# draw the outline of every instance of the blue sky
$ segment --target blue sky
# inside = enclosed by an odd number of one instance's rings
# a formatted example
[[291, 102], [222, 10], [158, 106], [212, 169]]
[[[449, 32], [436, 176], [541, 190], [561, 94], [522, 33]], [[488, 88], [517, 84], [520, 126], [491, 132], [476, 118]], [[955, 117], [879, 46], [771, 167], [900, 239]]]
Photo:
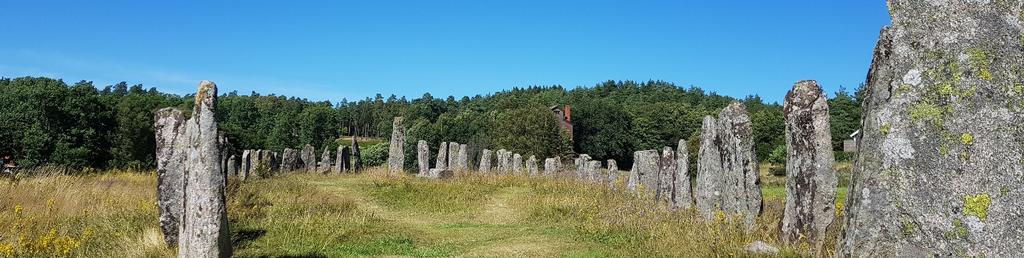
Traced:
[[841, 85], [851, 90], [865, 79], [878, 33], [889, 21], [884, 1], [845, 0], [815, 1], [442, 1], [95, 1], [5, 1], [0, 4], [0, 77], [49, 76], [67, 81], [92, 80], [99, 86], [125, 81], [179, 94], [193, 92], [199, 80], [215, 80], [223, 91], [273, 93], [319, 100], [361, 99], [378, 93], [416, 98], [428, 91], [435, 96], [469, 96], [531, 85], [591, 86], [604, 80], [662, 80], [737, 97], [753, 94], [778, 102], [795, 81], [815, 78], [831, 93]]

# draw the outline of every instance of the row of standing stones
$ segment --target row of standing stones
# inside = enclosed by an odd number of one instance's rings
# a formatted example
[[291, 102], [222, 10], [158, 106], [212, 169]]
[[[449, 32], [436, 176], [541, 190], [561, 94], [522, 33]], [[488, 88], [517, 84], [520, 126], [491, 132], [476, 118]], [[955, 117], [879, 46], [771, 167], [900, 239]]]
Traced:
[[[843, 224], [836, 255], [845, 257], [906, 256], [961, 256], [1024, 257], [1024, 141], [1024, 24], [1024, 4], [1019, 0], [983, 1], [887, 0], [893, 24], [883, 29], [876, 47], [865, 87], [861, 134]], [[224, 201], [226, 176], [214, 114], [217, 86], [204, 80], [200, 85], [191, 119], [185, 120], [181, 112], [171, 109], [160, 110], [156, 116], [157, 149], [161, 222], [167, 241], [177, 243], [180, 257], [230, 256]], [[634, 155], [635, 163], [628, 176], [628, 189], [653, 192], [655, 197], [679, 208], [693, 207], [707, 219], [719, 212], [737, 214], [750, 226], [762, 207], [749, 118], [741, 104], [733, 103], [715, 118], [705, 117], [694, 186], [680, 176], [688, 171], [685, 148], [637, 151]], [[825, 97], [814, 81], [802, 81], [786, 96], [787, 192], [781, 239], [788, 243], [804, 237], [820, 245], [826, 226], [834, 221], [835, 180]], [[429, 170], [429, 149], [425, 142], [418, 143], [420, 174], [431, 177], [450, 177], [457, 169], [468, 169], [464, 144], [444, 143], [434, 168]], [[502, 150], [493, 153], [484, 149], [479, 171], [490, 171], [492, 153], [497, 160], [498, 172], [522, 171], [522, 156]], [[607, 162], [614, 172], [599, 176], [600, 162], [581, 155], [576, 160], [576, 177], [611, 181], [618, 173], [614, 162]], [[404, 128], [398, 120], [389, 157], [389, 170], [397, 174], [403, 162]], [[559, 157], [544, 159], [544, 176], [564, 171]], [[529, 174], [538, 174], [535, 157], [526, 161]]]
[[260, 177], [269, 177], [277, 173], [287, 173], [299, 171], [324, 174], [333, 173], [355, 172], [361, 170], [362, 164], [359, 145], [354, 136], [350, 146], [338, 146], [333, 156], [329, 148], [325, 147], [318, 161], [315, 152], [315, 148], [307, 143], [301, 150], [286, 148], [280, 153], [268, 150], [244, 150], [239, 160], [234, 154], [224, 160], [225, 173], [236, 176], [243, 181], [253, 176]]

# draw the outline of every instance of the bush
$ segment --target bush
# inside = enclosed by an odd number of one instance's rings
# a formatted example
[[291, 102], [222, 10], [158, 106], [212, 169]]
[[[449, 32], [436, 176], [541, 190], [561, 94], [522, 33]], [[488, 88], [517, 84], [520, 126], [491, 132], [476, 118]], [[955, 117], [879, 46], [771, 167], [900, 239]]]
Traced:
[[382, 166], [386, 164], [389, 150], [389, 142], [382, 142], [377, 144], [371, 145], [361, 150], [361, 155], [364, 167]]

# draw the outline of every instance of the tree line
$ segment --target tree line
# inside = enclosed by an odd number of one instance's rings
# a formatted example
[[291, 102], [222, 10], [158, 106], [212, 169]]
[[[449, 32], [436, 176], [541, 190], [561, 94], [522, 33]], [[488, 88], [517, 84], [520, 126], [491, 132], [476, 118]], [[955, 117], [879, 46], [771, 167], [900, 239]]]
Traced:
[[[768, 103], [757, 96], [736, 99], [693, 87], [685, 88], [664, 81], [607, 81], [591, 87], [533, 86], [457, 99], [452, 96], [436, 98], [428, 93], [411, 100], [393, 95], [386, 98], [380, 94], [357, 101], [317, 101], [271, 94], [227, 92], [221, 94], [217, 112], [219, 126], [231, 144], [227, 147], [232, 154], [244, 149], [268, 149], [278, 151], [310, 144], [321, 149], [346, 144], [340, 137], [353, 135], [386, 138], [390, 136], [393, 116], [405, 116], [407, 131], [407, 167], [413, 167], [416, 141], [427, 140], [436, 154], [436, 145], [444, 140], [468, 144], [473, 151], [502, 148], [540, 158], [586, 152], [596, 160], [614, 159], [627, 166], [632, 163], [632, 151], [673, 146], [681, 139], [687, 139], [692, 155], [697, 152], [702, 116], [715, 115], [731, 101], [742, 101], [747, 107], [752, 121], [757, 154], [760, 159], [769, 159], [779, 148], [785, 149], [783, 115], [780, 103]], [[0, 78], [0, 155], [12, 155], [22, 168], [46, 165], [97, 169], [120, 168], [146, 169], [154, 167], [153, 111], [165, 107], [177, 107], [187, 112], [191, 111], [193, 95], [181, 96], [123, 82], [99, 88], [87, 80], [68, 85], [63, 80], [40, 77]], [[841, 89], [829, 99], [834, 147], [839, 151], [843, 140], [859, 127], [860, 97]], [[561, 130], [549, 107], [571, 105], [571, 118], [574, 128], [571, 133]]]

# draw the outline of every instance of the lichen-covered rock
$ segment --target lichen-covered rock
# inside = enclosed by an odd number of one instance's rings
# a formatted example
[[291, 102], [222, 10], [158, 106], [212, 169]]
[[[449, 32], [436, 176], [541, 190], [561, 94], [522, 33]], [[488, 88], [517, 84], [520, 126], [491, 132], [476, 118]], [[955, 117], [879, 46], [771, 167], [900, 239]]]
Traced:
[[456, 161], [457, 166], [458, 164], [457, 170], [466, 171], [470, 170], [469, 169], [469, 165], [468, 152], [469, 152], [467, 144], [460, 144], [457, 152]]
[[[285, 173], [294, 171], [302, 168], [300, 159], [298, 151], [294, 149], [289, 148], [285, 148], [281, 154], [281, 158], [280, 171]], [[243, 164], [245, 164], [245, 158], [243, 158]]]
[[634, 163], [629, 175], [627, 186], [627, 190], [634, 192], [641, 192], [641, 188], [645, 191], [653, 194], [657, 186], [657, 177], [659, 169], [658, 165], [659, 159], [659, 153], [655, 150], [634, 151]]
[[619, 171], [618, 170], [617, 162], [613, 159], [609, 159], [606, 163], [607, 163], [607, 170], [605, 185], [611, 189], [616, 189], [618, 178]]
[[238, 177], [238, 179], [243, 181], [247, 179], [252, 170], [251, 164], [253, 154], [252, 150], [244, 150], [242, 156], [240, 163], [240, 171]]
[[558, 171], [558, 166], [556, 163], [556, 159], [554, 158], [546, 158], [544, 162], [544, 175], [546, 176], [550, 176], [558, 174], [557, 169]]
[[690, 209], [693, 205], [692, 188], [691, 188], [689, 172], [689, 156], [686, 143], [686, 140], [680, 140], [677, 147], [674, 171], [675, 174], [673, 188], [672, 208], [685, 209]]
[[351, 171], [355, 173], [355, 172], [359, 172], [362, 168], [362, 163], [361, 152], [360, 147], [356, 138], [358, 138], [354, 135], [351, 140], [352, 152], [352, 167]]
[[658, 162], [659, 167], [657, 181], [658, 179], [658, 186], [656, 190], [655, 198], [669, 204], [673, 203], [674, 191], [676, 168], [676, 157], [672, 147], [664, 147], [660, 158]]
[[487, 173], [491, 171], [493, 157], [492, 156], [492, 151], [487, 149], [483, 149], [481, 153], [480, 163], [479, 170], [482, 173]]
[[751, 121], [743, 104], [734, 102], [720, 112], [717, 120], [709, 116], [704, 119], [702, 127], [701, 146], [698, 156], [697, 184], [695, 194], [698, 213], [708, 220], [713, 219], [716, 212], [720, 211], [731, 217], [739, 215], [748, 229], [752, 228], [755, 218], [761, 213], [762, 201], [757, 161], [754, 150]]
[[511, 170], [511, 153], [504, 149], [500, 149], [497, 151], [498, 171], [503, 175], [508, 175]]
[[226, 172], [225, 173], [229, 176], [236, 176], [238, 171], [238, 161], [236, 156], [234, 155], [230, 155], [230, 156], [225, 163], [226, 168]]
[[333, 165], [333, 162], [332, 162], [329, 148], [325, 146], [324, 150], [322, 153], [320, 161], [318, 165], [318, 173], [325, 174], [329, 172]]
[[578, 180], [589, 181], [591, 176], [586, 172], [587, 164], [592, 158], [587, 154], [581, 154], [574, 160], [575, 170], [575, 174]]
[[171, 108], [165, 108], [155, 112], [154, 127], [156, 143], [157, 183], [157, 194], [159, 213], [159, 223], [167, 245], [173, 247], [178, 244], [178, 227], [182, 217], [183, 208], [184, 176], [186, 156], [184, 149], [186, 141], [184, 134], [185, 119], [181, 111]]
[[184, 178], [184, 211], [179, 228], [180, 235], [178, 253], [179, 257], [230, 257], [232, 251], [227, 219], [225, 200], [226, 176], [221, 172], [220, 147], [217, 138], [218, 127], [215, 117], [215, 109], [217, 105], [217, 86], [210, 81], [202, 81], [195, 97], [195, 103], [191, 118], [185, 122], [185, 149], [186, 154]]
[[529, 176], [537, 176], [539, 173], [538, 169], [538, 165], [537, 163], [538, 161], [534, 155], [530, 155], [526, 162], [526, 166], [528, 173]]
[[429, 161], [430, 157], [430, 152], [428, 143], [424, 140], [419, 140], [417, 143], [417, 155], [418, 175], [426, 175], [429, 173], [430, 167]]
[[448, 158], [447, 162], [447, 169], [454, 171], [461, 169], [457, 167], [459, 166], [457, 158], [458, 158], [458, 152], [460, 144], [456, 142], [449, 142], [447, 158]]
[[522, 164], [523, 160], [521, 155], [515, 152], [512, 156], [512, 169], [513, 173], [518, 175], [522, 173], [523, 169], [523, 165]]
[[395, 117], [393, 121], [392, 132], [389, 149], [388, 162], [388, 170], [390, 175], [399, 175], [403, 173], [403, 169], [405, 158], [404, 148], [406, 135], [403, 123], [403, 117]]
[[300, 158], [304, 168], [306, 169], [306, 172], [315, 172], [317, 169], [317, 162], [315, 154], [315, 149], [312, 145], [306, 144], [301, 151]]
[[908, 256], [1024, 257], [1024, 190], [1024, 88], [1024, 52], [1022, 2], [1018, 0], [983, 1], [928, 1], [888, 0], [892, 26], [883, 30], [874, 53], [865, 88], [859, 147], [846, 206], [844, 239], [837, 250], [837, 255], [861, 257]]
[[585, 171], [588, 175], [588, 182], [597, 183], [602, 182], [601, 178], [604, 177], [598, 173], [601, 167], [601, 161], [592, 160], [587, 162], [586, 166]]
[[436, 157], [435, 168], [442, 170], [446, 170], [449, 168], [448, 165], [448, 156], [447, 158], [449, 144], [446, 142], [442, 142], [439, 146], [439, 148], [438, 153]]
[[793, 244], [803, 240], [818, 244], [822, 243], [826, 229], [835, 217], [835, 199], [837, 180], [833, 166], [834, 160], [829, 121], [829, 109], [826, 96], [816, 81], [801, 81], [785, 96], [784, 109], [786, 128], [787, 157], [786, 170], [786, 197], [781, 236], [782, 241]]
[[335, 155], [334, 165], [332, 170], [332, 174], [333, 173], [339, 174], [347, 170], [348, 162], [348, 146], [338, 146], [336, 150]]

